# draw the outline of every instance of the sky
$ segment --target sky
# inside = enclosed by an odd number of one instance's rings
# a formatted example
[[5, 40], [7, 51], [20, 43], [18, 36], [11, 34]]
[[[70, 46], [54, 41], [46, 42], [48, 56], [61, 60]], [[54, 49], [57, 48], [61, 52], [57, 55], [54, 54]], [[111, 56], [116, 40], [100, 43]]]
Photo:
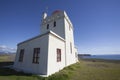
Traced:
[[[120, 0], [0, 0], [0, 50], [5, 50], [5, 48], [10, 49], [8, 50], [15, 51], [16, 48], [17, 50], [17, 44], [22, 41], [24, 41], [40, 34], [40, 27], [42, 15], [43, 12], [47, 12], [48, 15], [51, 15], [52, 12], [56, 10], [65, 10], [69, 17], [72, 23], [74, 28], [74, 32], [75, 44], [80, 54], [120, 54]], [[48, 8], [47, 10], [45, 9]]]

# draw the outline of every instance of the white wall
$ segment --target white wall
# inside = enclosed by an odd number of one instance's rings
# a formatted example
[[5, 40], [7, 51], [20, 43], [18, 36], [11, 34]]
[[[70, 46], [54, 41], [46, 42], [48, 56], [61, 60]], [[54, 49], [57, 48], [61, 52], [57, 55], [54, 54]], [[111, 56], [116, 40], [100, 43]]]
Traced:
[[[63, 38], [65, 38], [65, 34], [64, 23], [64, 15], [63, 17], [64, 13], [62, 12], [55, 15], [52, 15], [43, 20], [42, 25], [41, 23], [41, 27], [40, 31], [41, 29], [41, 34], [46, 33], [46, 32], [51, 30], [52, 31], [57, 34]], [[54, 21], [56, 21], [56, 25], [54, 28]], [[49, 24], [49, 29], [47, 29], [47, 24]], [[58, 16], [59, 16], [59, 17], [58, 18]], [[44, 22], [45, 22], [45, 23], [44, 24]]]
[[[48, 75], [50, 75], [56, 72], [57, 72], [65, 67], [65, 42], [57, 38], [51, 34], [49, 36], [49, 42], [48, 55]], [[56, 50], [57, 48], [61, 49], [61, 62], [57, 62], [57, 54]]]
[[75, 46], [75, 52], [76, 62], [78, 62], [78, 50]]
[[[18, 45], [16, 57], [14, 65], [14, 67], [20, 70], [24, 70], [26, 72], [34, 73], [35, 74], [39, 74], [37, 73], [42, 74], [47, 74], [47, 61], [48, 47], [48, 35], [44, 35], [46, 36], [39, 37], [35, 39], [29, 41], [21, 44], [19, 45]], [[38, 48], [36, 47], [40, 48], [40, 53], [39, 58], [40, 56], [39, 60], [39, 64], [36, 64], [32, 63], [33, 58], [33, 54], [34, 48]], [[23, 62], [18, 62], [19, 57], [20, 49], [24, 49], [25, 50], [24, 55]]]
[[[62, 11], [54, 15], [49, 16], [45, 19], [43, 19], [43, 21], [41, 25], [41, 33], [44, 33], [50, 30], [54, 32], [66, 40], [65, 46], [67, 47], [65, 47], [66, 53], [65, 52], [66, 56], [66, 64], [67, 66], [76, 62], [74, 46], [74, 39], [73, 30], [73, 26], [70, 20], [65, 11]], [[71, 54], [70, 47], [70, 41], [72, 44], [72, 52]], [[53, 27], [53, 24], [55, 20], [56, 22], [56, 27]], [[47, 24], [49, 24], [49, 29], [47, 29]], [[69, 27], [70, 25], [70, 29], [69, 31]], [[60, 18], [57, 17], [58, 15], [59, 17]]]
[[[64, 19], [65, 33], [66, 47], [66, 59], [67, 63], [66, 64], [67, 66], [76, 62], [75, 52], [74, 45], [74, 41], [73, 28], [72, 23], [70, 23], [69, 18], [66, 18], [69, 16], [66, 15]], [[72, 54], [71, 52], [70, 43], [72, 43]], [[70, 29], [69, 30], [69, 28], [70, 28]]]
[[[66, 64], [67, 66], [71, 64], [75, 63], [75, 58], [74, 43], [74, 39], [73, 30], [73, 26], [70, 20], [65, 11], [62, 11], [58, 13], [47, 17], [46, 19], [43, 19], [41, 26], [41, 33], [44, 33], [50, 30], [54, 32], [66, 40], [65, 47], [66, 45], [65, 49], [66, 51], [65, 55], [66, 53], [66, 59], [67, 63]], [[71, 54], [70, 47], [70, 41], [72, 44], [72, 52]], [[56, 27], [53, 27], [53, 24], [55, 20], [56, 22]], [[47, 24], [49, 24], [49, 29], [47, 29]], [[69, 27], [70, 25], [70, 29], [69, 31]], [[59, 19], [58, 17], [59, 15]]]

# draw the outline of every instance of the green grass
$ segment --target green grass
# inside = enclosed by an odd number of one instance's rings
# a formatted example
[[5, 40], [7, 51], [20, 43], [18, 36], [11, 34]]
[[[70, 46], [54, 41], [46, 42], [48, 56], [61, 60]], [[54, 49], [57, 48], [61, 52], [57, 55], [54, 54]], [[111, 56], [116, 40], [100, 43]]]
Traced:
[[56, 73], [52, 75], [47, 78], [45, 78], [38, 76], [30, 74], [26, 74], [22, 72], [17, 72], [13, 70], [6, 68], [1, 68], [1, 66], [3, 66], [13, 64], [12, 62], [7, 62], [9, 63], [4, 62], [0, 62], [0, 80], [120, 80], [120, 61], [107, 60], [103, 60], [92, 59], [88, 60], [79, 60], [81, 61], [77, 63], [72, 65], [65, 68], [59, 72]]
[[7, 61], [9, 60], [9, 56], [0, 56], [0, 62]]
[[11, 55], [0, 55], [0, 62], [2, 62], [13, 61], [15, 56], [15, 54]]
[[115, 60], [113, 64], [113, 62], [105, 61], [101, 60], [103, 61], [98, 61], [100, 60], [96, 61], [95, 60], [93, 61], [81, 61], [81, 63], [79, 65], [79, 69], [77, 69], [77, 70], [72, 77], [71, 80], [120, 80], [120, 63], [117, 62], [116, 64]]

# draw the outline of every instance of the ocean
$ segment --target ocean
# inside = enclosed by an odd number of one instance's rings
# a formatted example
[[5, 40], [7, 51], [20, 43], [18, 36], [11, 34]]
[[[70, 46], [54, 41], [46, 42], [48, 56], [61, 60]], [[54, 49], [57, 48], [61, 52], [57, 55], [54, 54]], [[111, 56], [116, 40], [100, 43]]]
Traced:
[[96, 55], [86, 56], [82, 56], [82, 58], [90, 58], [101, 59], [114, 60], [120, 60], [120, 54], [116, 54], [118, 55]]

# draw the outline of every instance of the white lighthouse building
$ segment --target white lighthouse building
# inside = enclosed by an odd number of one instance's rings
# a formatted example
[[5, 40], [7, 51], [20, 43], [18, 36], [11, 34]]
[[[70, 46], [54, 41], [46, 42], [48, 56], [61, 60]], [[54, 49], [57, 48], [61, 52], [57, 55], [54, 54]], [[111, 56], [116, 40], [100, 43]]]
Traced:
[[14, 68], [17, 70], [19, 70], [28, 73], [37, 74], [43, 76], [48, 76], [56, 72], [57, 72], [65, 67], [75, 63], [78, 61], [77, 53], [78, 53], [76, 48], [75, 47], [74, 43], [73, 26], [70, 20], [65, 11], [56, 10], [49, 16], [47, 16], [47, 13], [44, 13], [42, 19], [41, 28], [40, 30], [41, 34], [37, 36], [22, 42], [17, 45], [17, 52], [14, 64]]

